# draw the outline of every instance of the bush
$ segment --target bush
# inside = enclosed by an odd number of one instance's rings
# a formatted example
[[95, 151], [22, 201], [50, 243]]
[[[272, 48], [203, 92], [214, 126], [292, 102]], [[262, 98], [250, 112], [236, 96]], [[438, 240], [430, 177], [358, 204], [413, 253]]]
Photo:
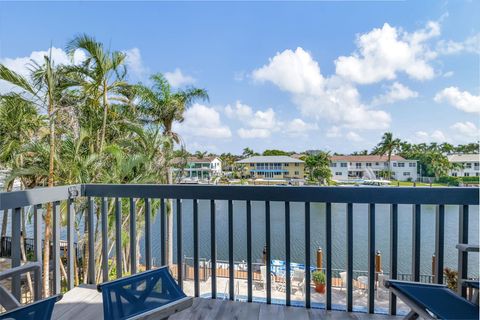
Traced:
[[439, 177], [437, 180], [438, 183], [446, 184], [450, 186], [457, 186], [460, 184], [460, 180], [458, 177], [442, 176], [443, 177]]
[[480, 184], [480, 177], [476, 176], [471, 176], [469, 177], [460, 177], [461, 181], [466, 184]]
[[457, 289], [458, 272], [454, 270], [449, 268], [445, 268], [444, 271], [445, 281], [447, 285], [447, 287], [454, 291], [458, 290]]
[[314, 271], [312, 274], [312, 280], [317, 284], [325, 284], [325, 279], [326, 281], [325, 274], [321, 271]]

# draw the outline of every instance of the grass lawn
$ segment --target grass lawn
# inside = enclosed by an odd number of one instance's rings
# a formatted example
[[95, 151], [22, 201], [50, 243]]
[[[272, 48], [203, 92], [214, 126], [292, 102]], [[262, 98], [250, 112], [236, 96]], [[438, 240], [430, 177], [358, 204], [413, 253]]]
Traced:
[[[399, 182], [395, 181], [391, 181], [393, 182], [389, 185], [396, 186], [399, 184], [399, 186], [412, 187], [414, 186], [414, 182], [402, 181]], [[416, 182], [416, 186], [420, 187], [424, 187], [425, 186], [429, 187], [431, 185], [428, 183]], [[446, 184], [436, 183], [432, 183], [432, 187], [444, 187], [449, 186]]]

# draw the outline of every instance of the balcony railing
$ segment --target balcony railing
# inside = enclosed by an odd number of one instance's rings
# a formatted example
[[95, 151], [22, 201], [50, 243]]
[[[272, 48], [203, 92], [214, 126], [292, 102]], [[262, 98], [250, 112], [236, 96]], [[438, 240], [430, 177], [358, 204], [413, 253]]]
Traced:
[[[303, 203], [304, 258], [305, 270], [311, 270], [311, 253], [314, 249], [311, 244], [311, 203], [325, 203], [325, 221], [323, 226], [314, 225], [325, 234], [325, 263], [323, 267], [326, 277], [325, 309], [332, 310], [332, 281], [335, 271], [332, 266], [332, 204], [345, 204], [346, 284], [346, 311], [353, 311], [354, 255], [354, 204], [366, 204], [368, 208], [367, 240], [368, 280], [366, 287], [368, 295], [367, 312], [375, 313], [376, 271], [375, 267], [376, 211], [377, 205], [388, 205], [390, 209], [389, 236], [390, 257], [388, 274], [391, 279], [405, 278], [398, 270], [399, 226], [399, 205], [412, 205], [412, 225], [411, 280], [421, 281], [421, 241], [422, 205], [436, 205], [435, 224], [435, 283], [442, 283], [445, 255], [445, 206], [454, 205], [459, 207], [458, 243], [468, 243], [469, 211], [472, 205], [479, 206], [479, 191], [475, 188], [408, 188], [386, 187], [285, 187], [177, 185], [109, 185], [85, 184], [0, 193], [0, 210], [11, 213], [11, 251], [12, 267], [20, 266], [21, 262], [20, 252], [22, 232], [21, 209], [33, 206], [33, 260], [42, 261], [42, 219], [40, 209], [45, 204], [52, 204], [52, 295], [61, 292], [60, 251], [61, 235], [61, 210], [66, 212], [66, 290], [74, 287], [74, 262], [75, 208], [74, 203], [84, 199], [86, 203], [84, 220], [86, 243], [88, 247], [88, 283], [96, 283], [95, 262], [95, 241], [101, 242], [101, 268], [104, 282], [109, 278], [109, 258], [115, 257], [116, 277], [122, 277], [122, 203], [122, 199], [129, 199], [129, 214], [137, 216], [137, 206], [140, 200], [144, 208], [144, 235], [145, 265], [147, 269], [152, 268], [152, 200], [159, 202], [161, 255], [160, 262], [163, 266], [167, 263], [166, 236], [167, 201], [173, 199], [176, 205], [176, 265], [181, 267], [184, 263], [182, 236], [184, 232], [193, 232], [193, 264], [194, 296], [200, 296], [200, 267], [199, 244], [199, 200], [209, 200], [210, 212], [210, 240], [209, 275], [211, 279], [211, 298], [217, 298], [217, 244], [215, 235], [220, 232], [228, 234], [228, 299], [235, 300], [234, 236], [234, 201], [245, 202], [246, 218], [246, 258], [247, 302], [253, 301], [254, 262], [252, 252], [252, 222], [252, 202], [264, 202], [265, 234], [266, 250], [265, 254], [266, 272], [266, 303], [272, 303], [271, 262], [272, 233], [271, 216], [271, 202], [282, 202], [284, 207], [285, 287], [285, 305], [292, 305], [291, 292], [291, 221], [297, 217], [298, 212], [291, 212], [291, 204], [295, 202]], [[136, 219], [129, 219], [130, 263], [131, 274], [137, 272], [139, 262], [136, 241], [138, 236]], [[216, 223], [216, 205], [218, 201], [227, 201], [228, 226], [226, 230], [218, 230]], [[182, 230], [182, 208], [184, 199], [192, 199], [193, 230]], [[115, 254], [109, 254], [108, 221], [109, 200], [113, 205]], [[458, 260], [459, 278], [467, 278], [467, 256], [459, 253]], [[309, 309], [312, 305], [310, 285], [305, 285], [304, 306]], [[397, 314], [396, 296], [389, 294], [389, 314]], [[20, 298], [20, 279], [16, 276], [12, 281], [12, 293]], [[181, 287], [183, 283], [184, 272], [175, 272]], [[311, 272], [305, 272], [305, 283], [311, 284]], [[95, 231], [98, 226], [101, 239], [95, 239]]]

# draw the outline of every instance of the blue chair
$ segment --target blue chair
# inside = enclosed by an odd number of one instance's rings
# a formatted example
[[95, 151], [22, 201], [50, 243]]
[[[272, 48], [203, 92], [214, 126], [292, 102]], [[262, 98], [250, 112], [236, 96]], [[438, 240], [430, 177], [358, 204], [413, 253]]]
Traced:
[[164, 319], [177, 312], [190, 307], [193, 302], [193, 298], [186, 296], [173, 278], [169, 272], [168, 267], [162, 267], [162, 268], [151, 270], [109, 282], [98, 285], [97, 290], [102, 293], [104, 319], [120, 320], [124, 319]]
[[386, 280], [385, 286], [412, 309], [405, 319], [417, 319], [419, 315], [425, 319], [478, 319], [479, 311], [479, 306], [458, 295], [444, 285], [434, 284], [429, 284], [392, 280]]
[[41, 300], [40, 300], [28, 305], [19, 307], [15, 309], [9, 311], [5, 313], [0, 314], [0, 320], [50, 320], [51, 318], [55, 303], [61, 299], [61, 295], [57, 295]]
[[0, 284], [0, 304], [7, 312], [0, 314], [0, 320], [50, 320], [53, 310], [55, 302], [61, 299], [61, 295], [57, 295], [41, 300], [41, 264], [38, 262], [28, 262], [23, 265], [0, 272], [0, 281], [15, 277], [21, 277], [21, 275], [31, 272], [34, 274], [34, 287], [33, 285], [35, 302], [25, 306], [20, 304], [16, 297]]

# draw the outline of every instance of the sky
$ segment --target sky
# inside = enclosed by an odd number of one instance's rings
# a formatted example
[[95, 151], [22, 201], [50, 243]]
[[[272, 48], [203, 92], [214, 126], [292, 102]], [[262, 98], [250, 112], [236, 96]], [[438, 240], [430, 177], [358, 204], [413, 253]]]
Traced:
[[[27, 65], [30, 60], [38, 61], [51, 49], [56, 63], [73, 63], [65, 53], [65, 46], [76, 34], [84, 33], [93, 36], [109, 48], [126, 52], [130, 81], [148, 84], [150, 75], [161, 71], [175, 88], [196, 87], [207, 89], [210, 101], [198, 101], [186, 111], [184, 122], [174, 127], [181, 135], [189, 151], [229, 152], [240, 153], [245, 146], [260, 152], [266, 149], [280, 149], [298, 152], [313, 149], [344, 153], [373, 148], [386, 130], [411, 143], [432, 142], [466, 143], [479, 141], [480, 87], [480, 1], [399, 1], [219, 2], [106, 1], [102, 2], [9, 2], [0, 0], [0, 62], [22, 74], [28, 73]], [[83, 53], [77, 52], [74, 60], [81, 61]], [[0, 91], [6, 91], [6, 83], [0, 83]]]

